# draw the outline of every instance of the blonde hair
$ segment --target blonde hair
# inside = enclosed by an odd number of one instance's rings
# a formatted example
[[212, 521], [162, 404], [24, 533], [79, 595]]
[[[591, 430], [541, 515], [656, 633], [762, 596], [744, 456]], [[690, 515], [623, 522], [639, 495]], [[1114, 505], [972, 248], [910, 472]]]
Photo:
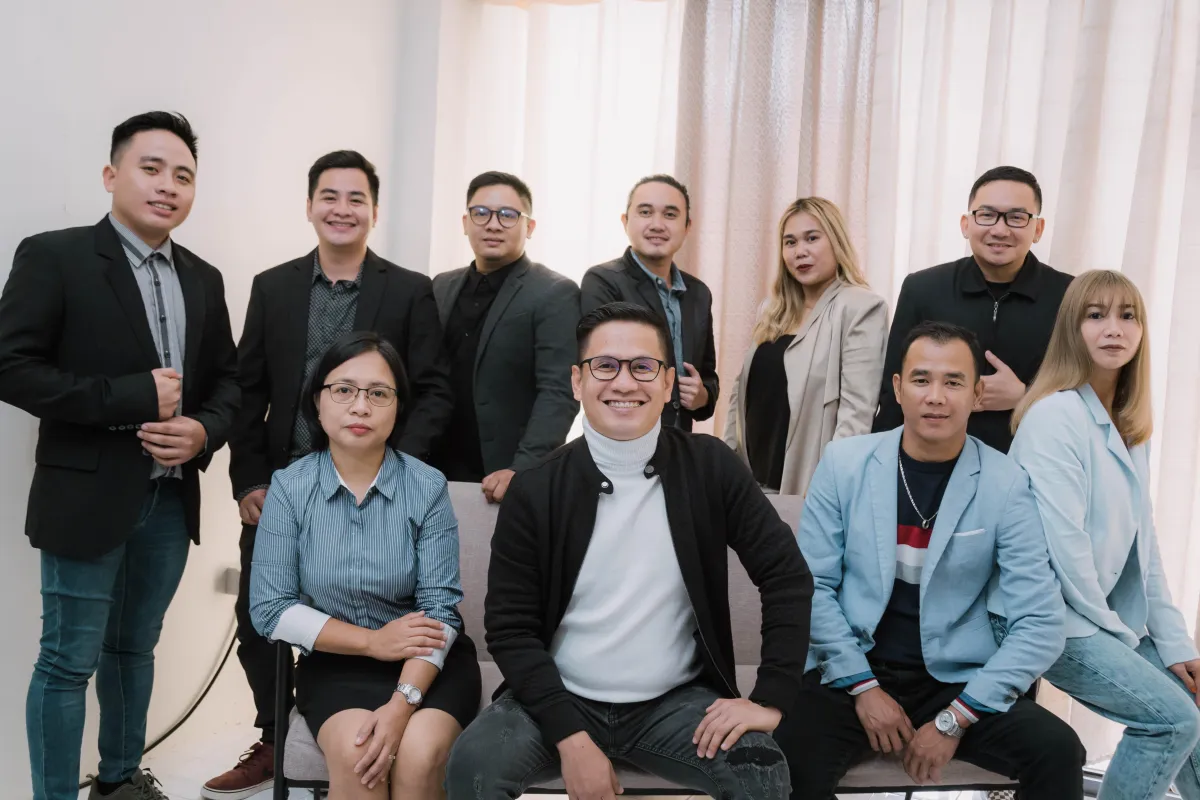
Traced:
[[791, 218], [800, 213], [811, 214], [829, 239], [837, 265], [836, 274], [845, 283], [866, 288], [868, 283], [861, 269], [843, 217], [837, 206], [831, 201], [818, 197], [796, 199], [785, 211], [778, 225], [778, 273], [763, 310], [753, 330], [752, 337], [755, 345], [774, 340], [798, 327], [804, 318], [804, 290], [802, 285], [788, 269], [783, 257], [784, 229]]
[[1112, 412], [1115, 424], [1127, 446], [1142, 444], [1150, 438], [1153, 426], [1148, 331], [1145, 302], [1135, 284], [1122, 273], [1108, 270], [1092, 270], [1079, 275], [1070, 284], [1059, 309], [1044, 360], [1032, 384], [1012, 413], [1011, 429], [1015, 433], [1023, 417], [1037, 401], [1059, 391], [1076, 389], [1089, 382], [1095, 367], [1082, 333], [1081, 327], [1089, 306], [1096, 305], [1108, 309], [1115, 304], [1130, 304], [1142, 329], [1141, 341], [1132, 359], [1122, 368], [1118, 377]]

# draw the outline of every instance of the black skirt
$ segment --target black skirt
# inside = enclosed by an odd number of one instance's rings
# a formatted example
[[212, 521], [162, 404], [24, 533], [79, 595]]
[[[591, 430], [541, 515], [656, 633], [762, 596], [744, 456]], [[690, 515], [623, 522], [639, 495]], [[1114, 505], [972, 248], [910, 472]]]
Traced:
[[[364, 709], [373, 711], [386, 704], [393, 696], [404, 662], [385, 662], [366, 657], [316, 651], [299, 659], [296, 671], [296, 706], [315, 738], [326, 721], [336, 714], [349, 709]], [[421, 708], [435, 708], [450, 714], [464, 730], [478, 713], [482, 688], [476, 649], [471, 639], [466, 634], [460, 634], [448, 652], [444, 665], [424, 699]]]

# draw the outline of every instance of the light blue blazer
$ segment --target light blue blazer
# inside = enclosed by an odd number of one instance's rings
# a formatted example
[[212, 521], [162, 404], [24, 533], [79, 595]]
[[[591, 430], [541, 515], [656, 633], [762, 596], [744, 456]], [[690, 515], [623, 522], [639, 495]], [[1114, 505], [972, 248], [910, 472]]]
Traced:
[[1172, 602], [1163, 570], [1154, 527], [1147, 444], [1128, 448], [1090, 384], [1077, 389], [1058, 392], [1035, 403], [1023, 418], [1009, 453], [1029, 474], [1047, 536], [1051, 561], [1060, 581], [1067, 606], [1066, 635], [1071, 638], [1090, 636], [1101, 628], [1133, 648], [1148, 634], [1167, 666], [1197, 658], [1197, 650], [1181, 614]]
[[[969, 436], [945, 491], [933, 529], [920, 584], [922, 650], [930, 676], [945, 683], [966, 683], [965, 694], [993, 710], [1004, 711], [1061, 655], [1065, 641], [1063, 629], [1064, 603], [1049, 561], [1041, 522], [1026, 474], [1007, 457]], [[902, 429], [830, 442], [809, 487], [797, 537], [815, 580], [807, 670], [817, 668], [825, 684], [870, 671], [866, 654], [874, 645], [873, 635], [889, 601], [894, 586], [897, 543], [898, 458]], [[1008, 618], [1009, 634], [998, 647], [989, 620], [988, 608]]]

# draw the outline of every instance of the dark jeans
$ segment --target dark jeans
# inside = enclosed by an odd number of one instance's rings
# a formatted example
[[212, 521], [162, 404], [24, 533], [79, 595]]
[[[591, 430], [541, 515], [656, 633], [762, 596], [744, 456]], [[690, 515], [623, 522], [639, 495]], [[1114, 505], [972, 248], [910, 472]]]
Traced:
[[[251, 571], [257, 526], [243, 525], [240, 541], [241, 566], [238, 597], [235, 604], [236, 630], [238, 645], [237, 654], [251, 689], [256, 711], [255, 726], [262, 730], [261, 741], [273, 744], [275, 736], [276, 645], [270, 642], [256, 631], [251, 620], [249, 595]], [[290, 713], [294, 700], [294, 667], [289, 665], [288, 672], [287, 707], [284, 713]]]
[[[679, 688], [653, 701], [628, 704], [600, 703], [575, 697], [575, 703], [585, 720], [587, 733], [616, 766], [623, 762], [697, 792], [726, 800], [782, 800], [788, 795], [787, 763], [769, 735], [756, 732], [744, 734], [735, 746], [711, 759], [699, 759], [692, 738], [708, 707], [719, 697], [715, 692], [694, 683]], [[456, 741], [447, 768], [446, 786], [449, 800], [496, 800], [520, 797], [526, 788], [558, 778], [561, 769], [554, 743], [545, 743], [537, 723], [507, 691], [481, 714]]]
[[[1085, 751], [1074, 731], [1055, 715], [1023, 696], [1005, 713], [987, 714], [969, 727], [954, 757], [1020, 781], [1021, 800], [1069, 800], [1082, 798]], [[774, 735], [790, 764], [794, 800], [831, 800], [837, 783], [851, 767], [870, 752], [869, 740], [856, 714], [855, 699], [844, 690], [821, 686], [819, 673], [816, 669], [804, 675], [804, 687], [794, 709]], [[916, 730], [930, 721], [963, 691], [963, 684], [941, 684], [922, 669], [891, 668], [882, 664], [871, 664], [882, 688], [902, 706]]]
[[158, 642], [165, 614], [182, 577], [190, 545], [180, 482], [174, 478], [151, 482], [139, 519], [125, 544], [93, 560], [69, 559], [41, 552], [43, 624], [40, 649], [27, 696], [26, 721], [34, 800], [76, 800], [79, 794], [80, 754], [84, 730], [87, 684], [94, 673], [100, 710], [99, 741], [99, 780], [116, 783], [132, 776], [140, 763], [145, 744], [147, 715], [154, 678], [154, 649]]

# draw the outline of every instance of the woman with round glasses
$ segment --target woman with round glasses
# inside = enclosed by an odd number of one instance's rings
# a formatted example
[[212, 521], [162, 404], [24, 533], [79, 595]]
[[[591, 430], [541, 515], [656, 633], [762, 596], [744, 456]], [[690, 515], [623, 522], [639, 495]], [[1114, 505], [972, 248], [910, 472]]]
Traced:
[[355, 332], [340, 337], [323, 356], [305, 393], [302, 411], [314, 428], [314, 451], [274, 475], [260, 519], [251, 574], [251, 615], [255, 626], [267, 639], [287, 641], [302, 650], [296, 672], [296, 705], [325, 756], [330, 773], [331, 795], [341, 798], [443, 798], [444, 765], [453, 742], [474, 717], [480, 701], [481, 680], [474, 643], [463, 633], [457, 606], [461, 599], [457, 526], [444, 475], [395, 449], [396, 423], [409, 397], [402, 360], [391, 344], [372, 332]]
[[779, 223], [779, 271], [753, 331], [753, 342], [731, 391], [724, 440], [746, 460], [760, 485], [770, 493], [804, 494], [826, 443], [832, 440], [869, 432], [876, 408], [887, 336], [887, 308], [884, 300], [871, 291], [860, 268], [841, 213], [831, 201], [816, 197], [798, 199], [787, 208]]

